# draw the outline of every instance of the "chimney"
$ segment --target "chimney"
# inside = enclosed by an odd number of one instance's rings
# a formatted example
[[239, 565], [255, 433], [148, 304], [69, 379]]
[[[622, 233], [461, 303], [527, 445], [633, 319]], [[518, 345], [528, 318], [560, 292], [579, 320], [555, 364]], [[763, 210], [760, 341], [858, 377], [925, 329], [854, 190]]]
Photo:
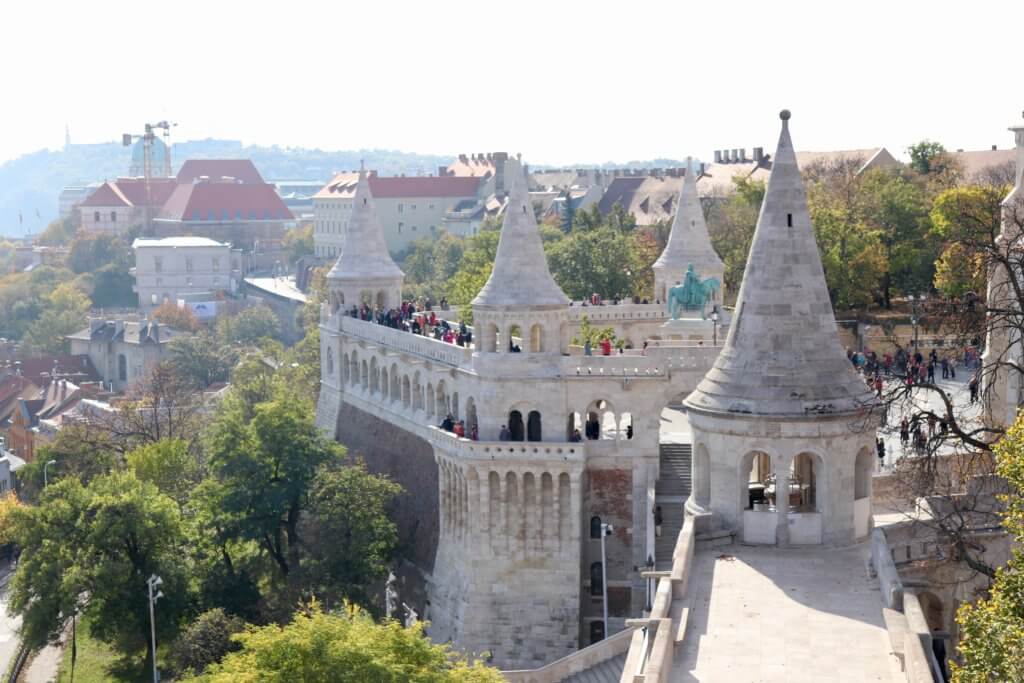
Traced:
[[461, 163], [466, 163], [468, 160], [466, 155], [464, 154], [459, 154], [458, 157], [459, 161], [463, 162]]
[[437, 173], [438, 177], [444, 177], [448, 175], [448, 167], [443, 165], [438, 167]]
[[997, 151], [997, 145], [994, 144], [990, 146], [992, 151]]
[[763, 147], [753, 147], [753, 159], [756, 163], [760, 164], [763, 159]]
[[714, 163], [718, 164], [722, 163], [722, 154], [721, 150], [715, 150], [714, 153]]
[[732, 161], [738, 163], [740, 160], [740, 156], [739, 151], [741, 151], [737, 148], [733, 148], [732, 153]]
[[703, 176], [705, 173], [706, 164], [702, 161], [699, 165], [699, 173], [698, 177]]
[[746, 152], [745, 148], [740, 148], [739, 153], [741, 162], [745, 162], [747, 161]]

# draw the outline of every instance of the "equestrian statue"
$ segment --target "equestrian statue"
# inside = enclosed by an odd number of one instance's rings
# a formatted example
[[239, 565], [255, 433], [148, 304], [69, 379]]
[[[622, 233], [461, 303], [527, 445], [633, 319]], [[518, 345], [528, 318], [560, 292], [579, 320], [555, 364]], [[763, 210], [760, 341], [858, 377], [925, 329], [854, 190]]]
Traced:
[[701, 281], [694, 269], [693, 265], [689, 264], [683, 282], [669, 289], [668, 300], [670, 316], [675, 320], [679, 319], [681, 311], [700, 311], [702, 319], [706, 319], [705, 307], [711, 299], [714, 292], [718, 291], [721, 285], [717, 278], [711, 278]]

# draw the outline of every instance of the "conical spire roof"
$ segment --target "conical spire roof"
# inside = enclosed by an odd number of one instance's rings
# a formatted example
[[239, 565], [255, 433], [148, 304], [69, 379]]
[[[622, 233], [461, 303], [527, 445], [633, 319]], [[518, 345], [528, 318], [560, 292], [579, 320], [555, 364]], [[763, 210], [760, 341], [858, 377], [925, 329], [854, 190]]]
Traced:
[[690, 407], [714, 412], [789, 417], [851, 413], [874, 403], [873, 395], [849, 362], [840, 341], [821, 262], [807, 208], [805, 191], [788, 130], [789, 111], [783, 111], [780, 138], [744, 275], [735, 312], [726, 343], [714, 365], [685, 403]]
[[404, 278], [404, 274], [390, 256], [377, 215], [365, 168], [361, 167], [353, 201], [353, 208], [345, 230], [345, 240], [336, 262], [328, 274], [328, 280], [351, 280], [397, 278]]
[[687, 158], [687, 169], [677, 203], [677, 207], [670, 234], [665, 249], [653, 265], [656, 269], [663, 268], [684, 273], [691, 262], [699, 274], [703, 275], [709, 270], [723, 270], [724, 264], [712, 246], [697, 191], [697, 179], [690, 158]]
[[525, 174], [518, 162], [509, 160], [507, 169], [512, 181], [492, 273], [486, 283], [472, 303], [473, 306], [538, 306], [567, 305], [570, 301], [554, 280], [548, 268], [541, 238], [527, 190]]

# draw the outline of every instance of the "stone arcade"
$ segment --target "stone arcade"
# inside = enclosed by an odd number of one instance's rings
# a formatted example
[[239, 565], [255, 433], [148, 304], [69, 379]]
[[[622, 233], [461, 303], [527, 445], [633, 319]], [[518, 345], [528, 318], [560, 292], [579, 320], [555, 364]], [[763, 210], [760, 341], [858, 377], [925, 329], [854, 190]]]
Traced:
[[[840, 348], [785, 120], [778, 152], [734, 320], [721, 356], [710, 339], [669, 339], [662, 328], [669, 318], [664, 303], [584, 307], [570, 302], [550, 275], [520, 164], [510, 161], [510, 194], [492, 275], [472, 304], [475, 338], [471, 347], [461, 347], [354, 318], [346, 312], [361, 301], [385, 309], [399, 304], [403, 275], [387, 254], [365, 173], [361, 172], [344, 247], [328, 278], [330, 301], [321, 310], [322, 383], [317, 420], [322, 428], [366, 457], [371, 468], [387, 471], [408, 489], [407, 504], [416, 510], [411, 537], [429, 544], [415, 555], [426, 580], [431, 637], [470, 652], [491, 651], [499, 668], [535, 668], [603, 637], [601, 614], [602, 569], [606, 570], [611, 633], [644, 610], [647, 585], [637, 569], [657, 558], [653, 514], [659, 471], [659, 429], [664, 407], [687, 396], [696, 447], [695, 490], [687, 507], [708, 528], [725, 529], [761, 543], [843, 543], [867, 534], [856, 499], [870, 494], [860, 480], [861, 451], [873, 441], [874, 428], [858, 430], [870, 400]], [[722, 277], [722, 262], [712, 251], [691, 174], [683, 185], [669, 244], [655, 266], [656, 288], [671, 287], [693, 263], [702, 276]], [[588, 356], [570, 342], [585, 314], [595, 325], [609, 325], [638, 347], [618, 356]], [[465, 421], [467, 434], [476, 428], [480, 440], [460, 438], [435, 426], [448, 414]], [[602, 521], [614, 525], [602, 568], [599, 538]], [[512, 439], [498, 439], [504, 427]]]

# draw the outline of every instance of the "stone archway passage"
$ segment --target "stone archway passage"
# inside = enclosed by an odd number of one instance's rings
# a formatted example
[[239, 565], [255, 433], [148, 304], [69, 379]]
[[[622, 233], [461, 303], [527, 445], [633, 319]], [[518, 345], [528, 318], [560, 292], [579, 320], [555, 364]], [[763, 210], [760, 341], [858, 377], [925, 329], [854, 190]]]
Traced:
[[510, 440], [515, 441], [523, 441], [525, 434], [523, 418], [521, 412], [517, 410], [512, 410], [509, 415], [509, 420], [508, 427], [510, 434]]
[[541, 414], [537, 411], [532, 411], [528, 414], [527, 433], [527, 441], [542, 441], [542, 433]]

